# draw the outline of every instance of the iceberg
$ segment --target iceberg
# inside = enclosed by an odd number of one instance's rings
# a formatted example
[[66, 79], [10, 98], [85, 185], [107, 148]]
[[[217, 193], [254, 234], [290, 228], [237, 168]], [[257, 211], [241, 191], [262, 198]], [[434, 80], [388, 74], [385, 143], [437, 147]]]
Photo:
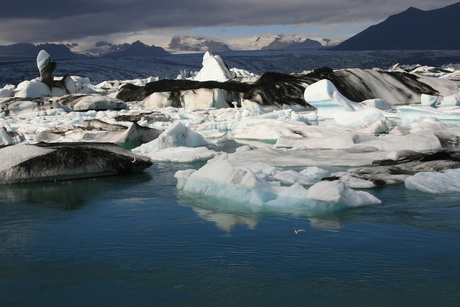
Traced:
[[360, 126], [369, 122], [384, 121], [387, 119], [377, 108], [370, 107], [368, 108], [356, 111], [337, 111], [334, 115], [334, 119], [338, 126], [353, 127]]
[[427, 193], [440, 194], [460, 192], [460, 169], [451, 169], [441, 172], [420, 172], [406, 179], [404, 183], [406, 188], [410, 190], [415, 190]]
[[393, 108], [382, 99], [368, 99], [364, 101], [361, 103], [369, 107], [373, 107], [378, 109], [381, 110], [390, 110]]
[[261, 124], [252, 127], [247, 130], [243, 132], [239, 132], [239, 133], [235, 131], [234, 138], [236, 139], [259, 140], [276, 142], [279, 137], [286, 136], [295, 138], [300, 136], [290, 129], [285, 127], [278, 127], [270, 126], [265, 124]]
[[129, 151], [114, 144], [106, 143], [97, 144], [81, 143], [67, 143], [51, 144], [41, 143], [34, 145], [21, 144], [4, 147], [0, 149], [0, 153], [2, 158], [0, 162], [0, 184], [5, 184], [50, 181], [84, 178], [140, 172], [153, 165], [147, 158], [134, 154]]
[[183, 146], [188, 147], [196, 147], [208, 145], [208, 143], [201, 134], [198, 133], [185, 126], [182, 123], [178, 122], [163, 132], [154, 140], [150, 142], [143, 144], [131, 151], [141, 154], [145, 154], [167, 148]]
[[354, 191], [353, 189], [347, 188], [343, 182], [337, 181], [323, 181], [314, 185], [309, 189], [307, 194], [307, 198], [314, 200], [318, 200], [331, 203], [338, 204], [349, 207], [359, 207], [368, 205], [379, 204], [382, 202], [371, 194], [366, 192], [360, 191]]
[[425, 105], [411, 105], [409, 106], [402, 106], [397, 108], [398, 117], [404, 122], [405, 121], [413, 119], [417, 119], [421, 117], [432, 117], [436, 118], [440, 120], [453, 120], [460, 121], [460, 106], [453, 105], [451, 106], [441, 106], [437, 108]]
[[341, 111], [353, 111], [360, 110], [364, 108], [364, 106], [350, 100], [340, 93], [332, 82], [326, 79], [324, 79], [310, 85], [305, 89], [304, 96], [305, 101], [311, 105], [318, 109], [318, 116], [324, 118], [334, 118], [335, 113]]
[[75, 111], [101, 110], [116, 109], [114, 110], [126, 109], [128, 105], [124, 102], [116, 98], [105, 95], [95, 94], [73, 94], [75, 95], [66, 94], [59, 97], [50, 98], [50, 101], [56, 102], [69, 108]]
[[222, 82], [226, 81], [235, 77], [235, 73], [229, 70], [229, 69], [220, 56], [212, 54], [208, 51], [204, 54], [202, 64], [203, 66], [196, 76], [194, 80], [201, 81], [218, 81]]
[[440, 97], [432, 95], [422, 94], [421, 97], [421, 105], [429, 106], [434, 107], [438, 101]]
[[160, 162], [183, 163], [192, 163], [197, 162], [206, 161], [212, 158], [218, 153], [205, 147], [195, 147], [197, 148], [181, 146], [178, 147], [173, 147], [145, 153], [142, 154], [152, 160], [150, 161]]
[[460, 104], [460, 92], [447, 96], [443, 98], [440, 104], [442, 106], [459, 106]]
[[[198, 170], [185, 169], [176, 173], [179, 193], [196, 193], [201, 202], [205, 198], [216, 206], [226, 202], [255, 210], [271, 210], [279, 212], [312, 212], [316, 210], [332, 210], [380, 203], [372, 194], [355, 190], [405, 182], [407, 186], [418, 187], [414, 182], [433, 175], [412, 175], [416, 172], [438, 171], [459, 167], [459, 154], [453, 149], [447, 153], [441, 149], [460, 145], [460, 128], [440, 120], [460, 120], [458, 87], [453, 80], [428, 77], [416, 78], [407, 73], [391, 73], [387, 71], [352, 69], [341, 70], [321, 69], [305, 74], [286, 74], [266, 72], [259, 76], [235, 69], [229, 70], [221, 58], [208, 52], [203, 57], [203, 67], [197, 75], [185, 74], [183, 80], [171, 80], [151, 77], [142, 79], [105, 81], [93, 86], [88, 78], [80, 77], [54, 78], [55, 65], [45, 51], [36, 58], [41, 77], [6, 87], [0, 93], [0, 116], [0, 145], [44, 142], [48, 143], [97, 142], [121, 143], [127, 147], [143, 144], [131, 150], [149, 161], [176, 163], [208, 162]], [[409, 158], [409, 150], [416, 158], [420, 153], [435, 152], [417, 159]], [[32, 99], [25, 96], [47, 96]], [[401, 158], [390, 161], [392, 156]], [[234, 78], [236, 72], [240, 78]]]
[[[350, 189], [340, 182], [325, 181], [316, 183], [308, 189], [298, 183], [283, 187], [279, 181], [265, 179], [251, 171], [251, 167], [243, 168], [235, 167], [228, 159], [228, 154], [222, 153], [207, 162], [204, 166], [197, 170], [189, 169], [176, 172], [177, 188], [187, 192], [204, 195], [215, 198], [223, 198], [246, 204], [255, 210], [268, 210], [275, 208], [284, 211], [288, 208], [302, 209], [306, 211], [331, 211], [346, 208], [372, 205], [382, 203], [377, 198], [369, 193]], [[266, 165], [264, 168], [270, 170]]]
[[229, 106], [226, 100], [226, 94], [224, 90], [218, 89], [213, 89], [199, 88], [201, 89], [183, 91], [181, 98], [183, 102], [183, 108], [198, 108], [205, 109], [213, 107], [216, 108], [226, 108]]

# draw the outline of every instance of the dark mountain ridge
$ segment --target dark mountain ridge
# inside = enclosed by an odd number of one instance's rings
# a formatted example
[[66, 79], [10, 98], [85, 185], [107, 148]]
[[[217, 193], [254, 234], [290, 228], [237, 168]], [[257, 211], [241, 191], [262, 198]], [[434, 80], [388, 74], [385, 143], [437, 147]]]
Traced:
[[359, 33], [335, 47], [334, 50], [455, 50], [460, 49], [460, 12], [460, 2], [446, 7], [429, 11], [425, 11], [412, 7], [400, 13], [391, 16], [381, 23], [372, 26]]
[[139, 56], [149, 56], [163, 55], [167, 55], [171, 54], [163, 49], [163, 48], [155, 46], [150, 46], [143, 43], [139, 41], [135, 41], [137, 42], [134, 42], [125, 49], [120, 51], [112, 52], [104, 55], [104, 57], [116, 57]]
[[[0, 57], [11, 58], [36, 58], [38, 54], [41, 50], [46, 50], [51, 55], [53, 59], [61, 59], [84, 58], [88, 55], [73, 53], [69, 47], [63, 44], [48, 44], [50, 43], [35, 45], [28, 43], [18, 43], [5, 46], [0, 46]], [[163, 48], [155, 46], [149, 46], [139, 41], [129, 44], [113, 45], [106, 42], [98, 42], [95, 47], [99, 47], [104, 44], [108, 46], [107, 51], [101, 56], [106, 57], [118, 57], [141, 56], [169, 55], [170, 53], [164, 50]]]
[[25, 58], [35, 58], [41, 50], [45, 50], [49, 53], [52, 54], [54, 59], [59, 59], [80, 58], [85, 56], [73, 53], [68, 47], [62, 44], [43, 44], [35, 45], [27, 43], [19, 43], [11, 45], [5, 46], [0, 46], [0, 57]]

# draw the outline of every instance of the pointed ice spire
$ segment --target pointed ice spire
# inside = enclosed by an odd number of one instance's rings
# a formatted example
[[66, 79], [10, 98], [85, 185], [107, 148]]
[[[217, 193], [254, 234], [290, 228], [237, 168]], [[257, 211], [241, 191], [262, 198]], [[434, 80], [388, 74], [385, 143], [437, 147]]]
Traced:
[[54, 72], [56, 68], [57, 64], [51, 60], [51, 56], [44, 50], [41, 50], [38, 55], [37, 58], [37, 66], [40, 72], [40, 77], [42, 82], [51, 86], [54, 80]]
[[230, 71], [226, 64], [225, 64], [220, 56], [216, 55], [215, 56], [208, 51], [203, 56], [202, 68], [196, 76], [196, 80], [201, 81], [218, 81], [222, 82], [226, 81], [235, 77], [234, 73]]

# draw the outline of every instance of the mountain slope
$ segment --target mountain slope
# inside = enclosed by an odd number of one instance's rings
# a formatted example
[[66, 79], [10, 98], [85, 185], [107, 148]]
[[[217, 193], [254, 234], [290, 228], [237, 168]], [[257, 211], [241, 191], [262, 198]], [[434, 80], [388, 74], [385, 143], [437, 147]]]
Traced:
[[136, 41], [124, 50], [120, 51], [113, 52], [103, 55], [103, 57], [118, 57], [137, 56], [167, 55], [171, 54], [163, 49], [163, 48], [155, 46], [149, 46], [139, 41]]
[[460, 2], [443, 8], [429, 11], [425, 11], [412, 7], [401, 13], [389, 17], [384, 21], [376, 25], [370, 27], [338, 45], [333, 49], [338, 50], [453, 50], [460, 49], [460, 17]]
[[189, 36], [174, 36], [168, 46], [168, 48], [172, 50], [187, 51], [203, 51], [218, 52], [231, 51], [231, 49], [224, 43], [209, 39], [201, 38], [197, 38]]
[[230, 38], [222, 38], [224, 41], [218, 41], [201, 37], [185, 36], [174, 36], [169, 44], [166, 48], [169, 51], [182, 51], [203, 52], [205, 51], [216, 52], [250, 50], [269, 50], [290, 49], [311, 48], [327, 46], [331, 41], [333, 45], [337, 42], [326, 39], [311, 39], [305, 36], [295, 35], [268, 35], [259, 36]]
[[41, 50], [45, 50], [51, 55], [53, 59], [66, 58], [73, 58], [84, 57], [82, 56], [71, 52], [69, 48], [64, 45], [60, 44], [48, 44], [35, 45], [27, 43], [20, 43], [6, 46], [0, 46], [0, 56], [3, 57], [26, 58], [35, 58]]

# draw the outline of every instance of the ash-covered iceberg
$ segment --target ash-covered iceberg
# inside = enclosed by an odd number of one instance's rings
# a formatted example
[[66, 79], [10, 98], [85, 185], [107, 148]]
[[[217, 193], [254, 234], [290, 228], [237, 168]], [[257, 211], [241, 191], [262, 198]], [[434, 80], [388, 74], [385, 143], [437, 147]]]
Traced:
[[61, 97], [60, 96], [79, 93], [84, 94], [105, 94], [106, 92], [100, 88], [91, 85], [88, 78], [84, 78], [67, 74], [61, 78], [54, 75], [57, 66], [56, 62], [52, 61], [50, 54], [44, 50], [41, 50], [37, 57], [37, 67], [40, 73], [40, 77], [32, 80], [26, 80], [18, 84], [16, 88], [6, 88], [7, 91], [2, 91], [1, 96], [25, 98]]
[[41, 50], [37, 57], [37, 64], [40, 74], [39, 80], [27, 81], [20, 86], [18, 86], [19, 90], [15, 95], [15, 97], [27, 97], [32, 98], [52, 96], [60, 96], [77, 92], [76, 91], [76, 83], [69, 75], [65, 75], [61, 80], [55, 80], [54, 73], [57, 66], [56, 62], [52, 61], [51, 57], [45, 50]]
[[134, 154], [127, 150], [117, 145], [109, 143], [63, 143], [49, 144], [41, 143], [34, 145], [21, 144], [5, 147], [0, 149], [0, 155], [2, 159], [0, 163], [0, 184], [22, 183], [33, 182], [63, 180], [122, 174], [142, 171], [153, 164], [147, 158]]

